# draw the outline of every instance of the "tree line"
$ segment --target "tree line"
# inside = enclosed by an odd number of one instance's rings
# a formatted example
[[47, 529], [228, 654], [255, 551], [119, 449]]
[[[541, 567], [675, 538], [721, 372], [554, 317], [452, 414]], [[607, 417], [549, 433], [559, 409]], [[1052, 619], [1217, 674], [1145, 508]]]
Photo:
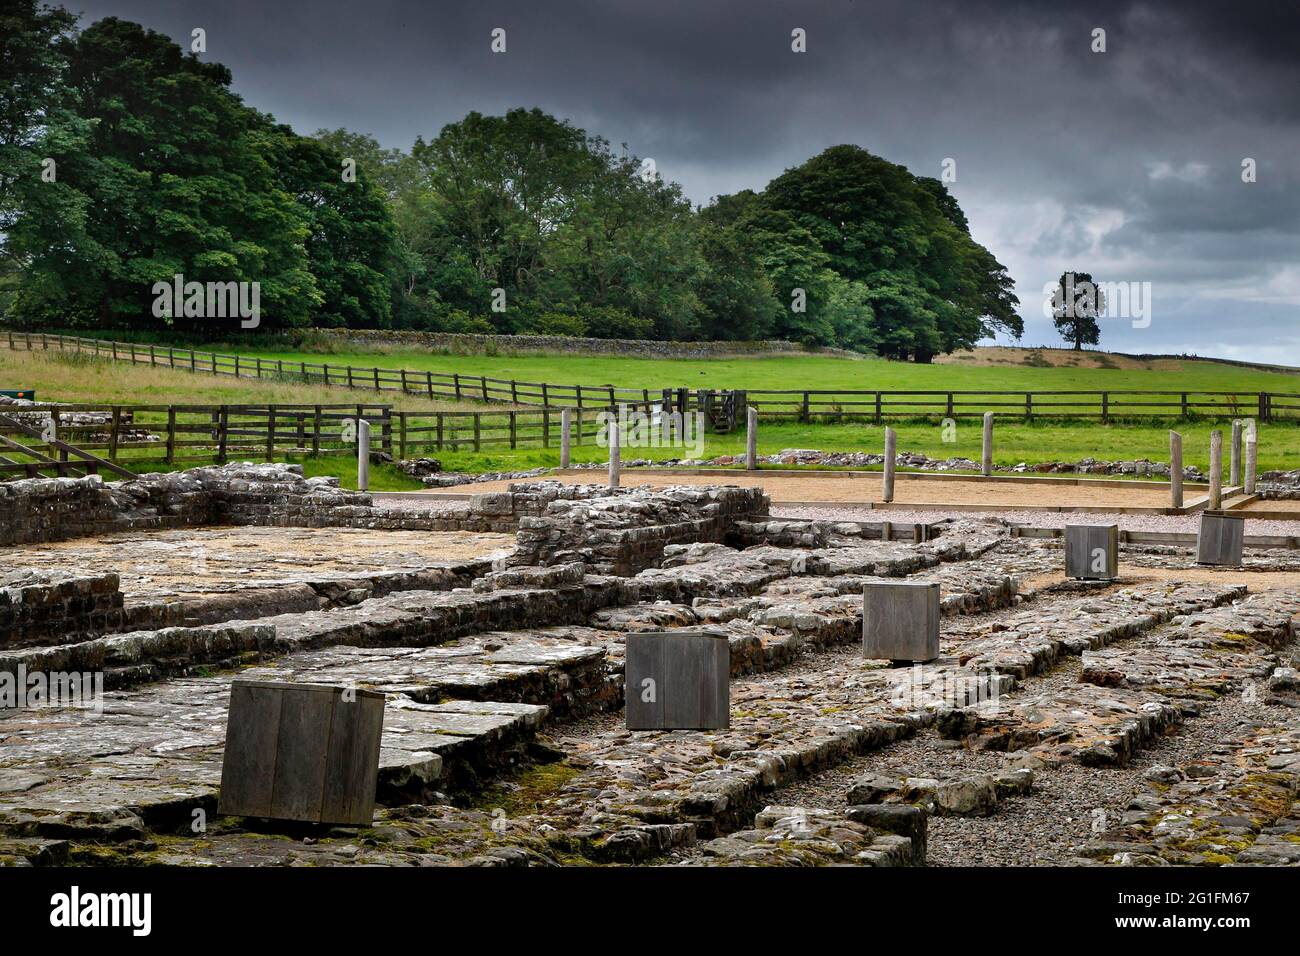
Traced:
[[1024, 331], [1008, 271], [969, 232], [967, 220], [945, 185], [851, 145], [834, 146], [778, 176], [763, 189], [722, 196], [697, 209], [646, 160], [538, 109], [513, 109], [498, 117], [473, 112], [406, 150], [384, 148], [372, 137], [340, 128], [302, 136], [231, 92], [231, 73], [138, 24], [110, 17], [79, 30], [71, 13], [32, 0], [6, 0], [0, 19], [0, 302], [6, 321], [25, 327], [120, 328], [218, 332], [207, 319], [151, 312], [154, 282], [259, 282], [263, 330], [338, 327], [691, 340], [781, 339], [924, 361], [1001, 332], [1018, 337]]

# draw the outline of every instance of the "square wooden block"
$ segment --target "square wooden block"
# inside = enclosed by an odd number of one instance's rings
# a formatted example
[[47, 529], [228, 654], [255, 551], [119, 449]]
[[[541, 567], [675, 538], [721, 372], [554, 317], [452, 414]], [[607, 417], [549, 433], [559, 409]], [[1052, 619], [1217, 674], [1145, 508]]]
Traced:
[[385, 696], [377, 692], [329, 685], [238, 679], [232, 683], [218, 812], [222, 814], [344, 825], [368, 825], [373, 821]]
[[1202, 513], [1197, 538], [1197, 563], [1207, 565], [1240, 566], [1242, 562], [1244, 527], [1244, 517]]
[[625, 659], [625, 727], [630, 730], [717, 730], [730, 728], [729, 707], [730, 648], [726, 633], [712, 631], [635, 632], [627, 635]]
[[939, 654], [939, 609], [940, 591], [938, 582], [872, 582], [864, 585], [863, 644], [865, 657], [871, 659], [886, 659], [902, 662], [922, 662], [934, 660]]
[[1065, 531], [1066, 574], [1069, 578], [1107, 580], [1118, 578], [1119, 527], [1115, 524], [1103, 525], [1067, 525]]

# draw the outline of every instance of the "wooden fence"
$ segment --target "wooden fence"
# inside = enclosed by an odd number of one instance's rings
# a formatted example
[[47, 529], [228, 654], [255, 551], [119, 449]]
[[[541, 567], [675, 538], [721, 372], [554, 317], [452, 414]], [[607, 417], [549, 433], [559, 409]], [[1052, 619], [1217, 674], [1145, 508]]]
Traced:
[[[813, 423], [868, 420], [875, 423], [906, 418], [978, 417], [988, 410], [1000, 417], [1025, 420], [1074, 418], [1106, 422], [1145, 418], [1173, 419], [1254, 417], [1262, 421], [1300, 418], [1300, 393], [1117, 389], [1109, 390], [756, 390], [735, 393], [740, 422], [746, 405], [756, 406], [765, 418]], [[10, 350], [53, 350], [205, 374], [310, 383], [402, 393], [444, 399], [538, 409], [533, 423], [542, 443], [562, 407], [597, 410], [626, 405], [648, 411], [655, 406], [709, 413], [721, 392], [707, 389], [664, 388], [656, 389], [538, 383], [440, 372], [276, 360], [106, 340], [10, 331], [6, 337]], [[420, 435], [437, 424], [408, 426], [408, 435]], [[495, 433], [478, 443], [508, 441], [508, 435]], [[515, 417], [513, 431], [518, 446], [522, 419]]]
[[[355, 454], [355, 422], [362, 418], [372, 425], [372, 450], [400, 459], [444, 451], [488, 451], [531, 447], [559, 447], [564, 408], [480, 411], [396, 411], [387, 405], [124, 405], [39, 403], [7, 408], [0, 416], [0, 459], [0, 476], [31, 476], [37, 473], [76, 474], [58, 465], [67, 455], [57, 453], [60, 445], [73, 446], [74, 455], [84, 452], [139, 472], [154, 467], [253, 459], [271, 461], [294, 457]], [[571, 409], [573, 445], [595, 444], [601, 433], [600, 408]]]

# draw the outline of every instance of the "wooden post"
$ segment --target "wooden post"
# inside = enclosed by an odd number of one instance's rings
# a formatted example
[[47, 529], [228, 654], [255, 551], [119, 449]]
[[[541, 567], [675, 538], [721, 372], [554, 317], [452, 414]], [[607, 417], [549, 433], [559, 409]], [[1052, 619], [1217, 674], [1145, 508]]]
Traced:
[[892, 502], [894, 495], [896, 452], [896, 433], [892, 428], [886, 427], [885, 432], [885, 443], [882, 500], [887, 503]]
[[1230, 454], [1229, 483], [1231, 487], [1240, 487], [1242, 482], [1242, 423], [1240, 419], [1232, 421]]
[[444, 416], [441, 411], [436, 414], [436, 449], [441, 451], [444, 443]]
[[661, 633], [644, 632], [627, 635], [625, 657], [625, 727], [629, 730], [723, 730], [729, 728], [729, 706], [730, 650], [726, 633], [713, 631], [674, 631]]
[[994, 412], [986, 411], [983, 417], [981, 472], [983, 476], [987, 477], [991, 476], [993, 459], [993, 438]]
[[549, 448], [550, 442], [550, 423], [549, 419], [550, 411], [549, 406], [543, 405], [541, 415], [542, 437], [542, 444], [544, 449]]
[[220, 408], [218, 424], [218, 464], [224, 464], [226, 460], [226, 456], [228, 440], [228, 418], [229, 406], [223, 404]]
[[509, 435], [510, 447], [512, 450], [517, 448], [517, 412], [513, 409], [508, 412]]
[[621, 455], [619, 425], [617, 414], [609, 414], [608, 418], [607, 435], [609, 454], [608, 475], [608, 488], [617, 489], [620, 483]]
[[476, 411], [473, 415], [473, 438], [474, 450], [477, 452], [481, 450], [481, 414]]
[[750, 406], [747, 411], [746, 470], [757, 470], [757, 441], [758, 413], [756, 408]]
[[357, 448], [358, 490], [367, 492], [369, 485], [370, 455], [370, 423], [364, 419], [359, 419], [356, 424]]
[[320, 450], [320, 440], [322, 424], [322, 410], [320, 405], [314, 405], [314, 414], [312, 440], [312, 455], [318, 455]]
[[1089, 580], [1110, 580], [1118, 577], [1118, 557], [1119, 529], [1117, 524], [1102, 525], [1067, 525], [1065, 531], [1066, 577]]
[[459, 402], [461, 398], [461, 388], [460, 377], [458, 373], [453, 373], [453, 378], [455, 398]]
[[220, 814], [353, 826], [370, 826], [373, 820], [385, 701], [382, 692], [338, 686], [240, 679], [231, 684], [218, 810]]
[[108, 455], [110, 460], [116, 461], [119, 441], [121, 417], [122, 413], [120, 406], [113, 406], [111, 423]]
[[269, 462], [274, 461], [275, 452], [274, 440], [275, 436], [276, 409], [275, 405], [268, 405], [268, 427], [266, 443], [266, 460]]
[[864, 585], [863, 656], [869, 659], [884, 659], [912, 663], [931, 661], [939, 655], [940, 584], [933, 582], [872, 582]]
[[561, 428], [560, 467], [566, 469], [570, 467], [571, 454], [572, 410], [567, 407], [561, 410]]
[[1254, 494], [1257, 475], [1257, 426], [1254, 419], [1247, 419], [1245, 431], [1245, 469], [1243, 490], [1247, 494]]
[[1217, 511], [1221, 506], [1222, 478], [1222, 455], [1223, 435], [1221, 430], [1216, 429], [1211, 432], [1210, 455], [1210, 484], [1208, 509]]
[[173, 405], [168, 407], [166, 454], [165, 461], [169, 465], [174, 463], [175, 455], [176, 429], [176, 413], [175, 406]]
[[1169, 434], [1170, 450], [1170, 485], [1171, 507], [1180, 510], [1183, 506], [1183, 467], [1182, 438], [1180, 434], [1171, 430]]
[[407, 457], [407, 424], [406, 413], [398, 411], [399, 433], [399, 452], [398, 456], [399, 460], [405, 460]]

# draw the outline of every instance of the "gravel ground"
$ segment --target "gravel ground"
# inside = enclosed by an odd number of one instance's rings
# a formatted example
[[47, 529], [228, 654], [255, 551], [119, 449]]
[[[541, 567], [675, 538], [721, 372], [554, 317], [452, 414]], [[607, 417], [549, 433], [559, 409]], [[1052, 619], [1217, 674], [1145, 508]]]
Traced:
[[[1102, 513], [1085, 514], [1022, 510], [995, 512], [961, 512], [934, 510], [878, 510], [848, 507], [773, 506], [773, 517], [808, 520], [847, 520], [877, 522], [888, 520], [897, 524], [912, 523], [930, 523], [948, 518], [960, 520], [977, 520], [984, 517], [999, 517], [1014, 523], [1023, 523], [1038, 527], [1061, 527], [1074, 523], [1107, 524], [1116, 523], [1123, 530], [1161, 532], [1197, 532], [1200, 515], [1145, 515]], [[1261, 520], [1247, 518], [1245, 525], [1245, 535], [1300, 535], [1300, 521]]]

